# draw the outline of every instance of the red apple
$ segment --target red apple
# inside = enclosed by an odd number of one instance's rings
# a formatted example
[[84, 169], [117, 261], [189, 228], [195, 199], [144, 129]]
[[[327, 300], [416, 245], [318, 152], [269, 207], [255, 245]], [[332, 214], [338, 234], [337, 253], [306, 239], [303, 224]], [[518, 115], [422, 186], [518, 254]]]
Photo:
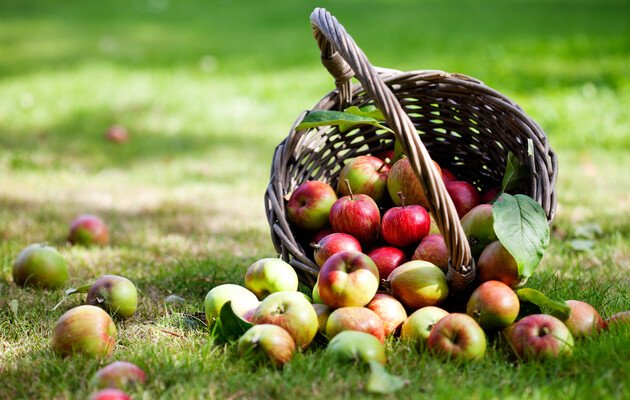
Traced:
[[353, 236], [364, 246], [368, 246], [378, 238], [381, 220], [378, 207], [372, 198], [363, 194], [345, 196], [339, 199], [335, 202], [330, 210], [330, 224], [335, 232], [341, 232], [349, 234]]
[[400, 207], [393, 207], [386, 211], [382, 219], [381, 233], [384, 240], [391, 245], [398, 247], [406, 247], [420, 242], [430, 232], [430, 218], [428, 213], [422, 206], [416, 205], [412, 205], [406, 206], [403, 199]]
[[484, 203], [493, 203], [501, 193], [501, 192], [500, 188], [493, 188], [489, 189], [481, 195], [481, 202]]
[[113, 125], [106, 131], [105, 136], [106, 139], [112, 142], [119, 143], [123, 143], [129, 141], [129, 135], [127, 130], [124, 126], [118, 125]]
[[623, 311], [614, 314], [605, 320], [606, 327], [609, 328], [615, 326], [619, 327], [622, 326], [630, 326], [630, 311]]
[[371, 334], [377, 338], [383, 344], [385, 336], [383, 322], [375, 312], [365, 307], [343, 307], [335, 310], [329, 316], [326, 326], [326, 336], [331, 339], [340, 332], [349, 330], [354, 331], [359, 331]]
[[500, 281], [513, 288], [523, 285], [527, 279], [519, 276], [517, 263], [513, 257], [498, 240], [487, 246], [480, 255], [477, 264], [477, 276], [480, 282], [495, 280]]
[[68, 239], [72, 244], [78, 244], [86, 246], [95, 245], [107, 245], [109, 240], [109, 235], [107, 226], [101, 218], [94, 215], [84, 214], [73, 220], [71, 224]]
[[32, 244], [21, 251], [14, 262], [12, 271], [13, 279], [16, 285], [25, 287], [30, 286], [47, 289], [54, 289], [63, 286], [67, 280], [69, 272], [68, 265], [56, 249], [43, 244]]
[[325, 304], [316, 303], [312, 305], [316, 312], [318, 319], [318, 332], [323, 335], [325, 335], [327, 322], [329, 317], [333, 310]]
[[395, 152], [392, 148], [392, 150], [383, 150], [373, 155], [381, 160], [391, 162], [389, 161], [394, 160], [395, 154]]
[[422, 260], [427, 261], [437, 266], [445, 273], [448, 271], [448, 263], [450, 256], [450, 254], [444, 240], [443, 236], [440, 234], [430, 234], [424, 237], [413, 253], [412, 260]]
[[586, 302], [575, 300], [567, 300], [566, 304], [570, 307], [571, 311], [569, 318], [563, 321], [575, 339], [577, 339], [591, 335], [604, 329], [606, 325], [605, 322], [596, 309]]
[[427, 306], [419, 309], [414, 312], [403, 322], [401, 330], [401, 339], [413, 342], [420, 346], [426, 345], [431, 330], [435, 324], [449, 313], [443, 309], [433, 306]]
[[457, 179], [455, 175], [450, 171], [447, 169], [441, 168], [442, 176], [443, 181], [445, 184], [450, 182], [457, 181]]
[[291, 360], [296, 346], [292, 337], [286, 330], [279, 326], [271, 324], [259, 324], [252, 327], [245, 332], [237, 342], [237, 349], [241, 356], [246, 357], [252, 357], [258, 360], [265, 359], [270, 359], [276, 366], [282, 366]]
[[286, 291], [296, 291], [298, 288], [298, 277], [295, 271], [291, 265], [279, 258], [264, 258], [255, 262], [248, 267], [244, 279], [245, 287], [254, 293], [259, 299], [263, 299], [271, 293]]
[[318, 317], [312, 305], [301, 292], [277, 292], [271, 294], [261, 301], [254, 314], [253, 318], [254, 324], [270, 324], [277, 325], [285, 329], [291, 336], [294, 340], [296, 345], [301, 349], [305, 349], [312, 341], [318, 330]]
[[320, 269], [317, 286], [320, 298], [329, 306], [334, 308], [354, 306], [361, 307], [367, 304], [375, 295], [379, 285], [379, 276], [377, 267], [367, 255], [357, 252], [342, 252], [334, 255], [328, 259]]
[[474, 319], [484, 330], [503, 329], [515, 321], [518, 315], [520, 308], [520, 303], [518, 298], [514, 291], [510, 287], [503, 283], [498, 281], [487, 281], [475, 289], [468, 301], [466, 309], [466, 313]]
[[144, 372], [139, 367], [132, 363], [124, 361], [116, 361], [98, 370], [93, 379], [93, 384], [99, 388], [115, 388], [122, 389], [130, 385], [143, 385], [146, 381], [146, 377]]
[[337, 199], [336, 194], [331, 186], [326, 183], [318, 181], [306, 181], [297, 187], [291, 195], [287, 204], [287, 215], [289, 220], [297, 229], [309, 231], [316, 231], [324, 228], [328, 225], [330, 209]]
[[[401, 200], [398, 195], [398, 192], [402, 192], [405, 197], [406, 203], [410, 205], [415, 204], [428, 209], [428, 201], [424, 192], [412, 168], [408, 158], [404, 157], [394, 163], [390, 171], [387, 182], [388, 191], [392, 200], [397, 206], [401, 206]], [[441, 176], [441, 170], [438, 164], [434, 162], [432, 163]]]
[[314, 234], [310, 243], [317, 243], [326, 236], [335, 232], [329, 227], [318, 231]]
[[359, 156], [348, 161], [342, 169], [339, 176], [337, 188], [337, 193], [341, 196], [349, 195], [350, 193], [348, 186], [345, 182], [347, 180], [354, 194], [365, 194], [369, 196], [377, 203], [381, 201], [386, 189], [387, 176], [389, 172], [390, 168], [385, 161], [373, 156], [366, 155], [364, 156]]
[[480, 198], [479, 191], [472, 185], [464, 181], [453, 181], [446, 184], [446, 188], [452, 200], [460, 219], [467, 213], [476, 206], [480, 204]]
[[95, 394], [91, 399], [94, 400], [132, 400], [127, 394], [122, 391], [118, 389], [112, 388], [108, 388], [100, 391]]
[[69, 355], [75, 353], [81, 353], [97, 357], [105, 357], [110, 355], [114, 347], [116, 340], [116, 328], [114, 323], [110, 316], [102, 309], [91, 305], [81, 305], [70, 310], [63, 314], [57, 322], [54, 328], [52, 342], [52, 349], [57, 353], [61, 355]]
[[480, 204], [469, 211], [461, 220], [462, 227], [470, 245], [473, 256], [477, 258], [487, 245], [497, 240], [497, 237], [493, 227], [493, 222], [492, 205], [488, 204]]
[[102, 308], [111, 314], [119, 317], [123, 319], [131, 317], [135, 312], [137, 308], [137, 290], [134, 284], [127, 278], [115, 275], [103, 275], [94, 282], [88, 291], [86, 300], [87, 304], [97, 306]]
[[533, 314], [525, 317], [517, 322], [512, 331], [511, 342], [517, 355], [525, 361], [534, 360], [541, 360], [545, 359], [571, 355], [574, 342], [573, 338], [568, 328], [558, 319], [550, 315], [542, 314]]
[[379, 316], [383, 323], [384, 331], [384, 336], [387, 337], [395, 333], [401, 325], [407, 318], [407, 314], [403, 305], [395, 298], [389, 294], [381, 293], [377, 293], [371, 301], [366, 306], [366, 308], [370, 309]]
[[333, 233], [322, 238], [314, 247], [314, 260], [320, 268], [328, 258], [337, 253], [347, 251], [361, 252], [362, 250], [360, 243], [356, 238], [348, 234], [339, 232], [340, 233]]
[[482, 359], [485, 353], [486, 347], [486, 337], [481, 327], [469, 315], [458, 313], [452, 313], [445, 316], [438, 321], [431, 330], [427, 343], [428, 349], [435, 354], [443, 358], [459, 361], [474, 361]]
[[405, 305], [408, 309], [415, 310], [427, 306], [434, 306], [440, 304], [448, 295], [449, 290], [445, 274], [436, 266], [426, 261], [415, 260], [407, 262], [394, 270], [387, 279], [391, 288], [392, 294]]
[[372, 335], [364, 332], [354, 331], [342, 331], [334, 337], [329, 343], [326, 349], [326, 353], [338, 359], [351, 362], [356, 361], [367, 363], [372, 361], [376, 361], [384, 365], [386, 362], [385, 350], [382, 343]]
[[403, 250], [393, 247], [385, 246], [373, 249], [368, 255], [374, 262], [378, 269], [380, 279], [386, 279], [393, 270], [408, 260]]

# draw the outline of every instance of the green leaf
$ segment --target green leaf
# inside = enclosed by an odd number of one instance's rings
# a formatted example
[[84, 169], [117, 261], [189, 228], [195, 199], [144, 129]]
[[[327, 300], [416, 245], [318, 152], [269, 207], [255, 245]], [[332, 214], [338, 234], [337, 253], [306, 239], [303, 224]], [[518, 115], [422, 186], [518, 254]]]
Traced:
[[345, 109], [344, 112], [349, 113], [355, 115], [369, 117], [376, 119], [380, 121], [384, 121], [386, 119], [382, 113], [376, 106], [372, 105], [368, 105], [360, 108], [356, 106], [352, 106]]
[[83, 293], [87, 293], [92, 285], [92, 283], [88, 283], [90, 284], [85, 284], [76, 288], [70, 288], [65, 291], [65, 295], [67, 296], [75, 294]]
[[390, 129], [380, 124], [378, 120], [372, 117], [360, 115], [356, 115], [349, 113], [339, 111], [325, 110], [313, 110], [308, 113], [296, 128], [296, 130], [306, 129], [321, 126], [339, 126], [339, 131], [344, 132], [358, 125], [371, 125], [392, 132]]
[[383, 366], [378, 362], [373, 360], [369, 362], [370, 369], [370, 373], [366, 387], [367, 391], [372, 393], [387, 394], [395, 392], [405, 386], [406, 382], [401, 378], [395, 375], [389, 374]]
[[244, 333], [253, 326], [253, 325], [239, 317], [234, 311], [231, 304], [231, 301], [227, 301], [222, 307], [220, 311], [219, 318], [220, 328], [222, 336], [227, 342], [232, 342], [238, 339]]
[[501, 191], [505, 192], [519, 186], [529, 178], [529, 172], [525, 166], [523, 166], [513, 153], [509, 152], [508, 154], [505, 172], [503, 177]]
[[562, 320], [569, 318], [571, 310], [564, 300], [553, 300], [549, 298], [541, 292], [537, 290], [529, 288], [523, 288], [516, 291], [516, 293], [520, 301], [534, 304], [542, 309], [549, 309], [553, 315]]
[[500, 242], [514, 258], [518, 267], [519, 277], [524, 278], [531, 276], [539, 263], [549, 242], [550, 233], [545, 213], [540, 205], [528, 196], [520, 194], [513, 196], [504, 192], [495, 202], [492, 207], [494, 221], [493, 228]]

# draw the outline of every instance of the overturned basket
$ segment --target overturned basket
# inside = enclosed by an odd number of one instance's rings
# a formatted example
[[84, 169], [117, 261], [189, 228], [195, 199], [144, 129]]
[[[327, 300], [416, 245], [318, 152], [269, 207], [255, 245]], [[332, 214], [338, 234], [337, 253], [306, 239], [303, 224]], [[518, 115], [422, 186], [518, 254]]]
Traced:
[[[440, 176], [431, 163], [432, 158], [458, 176], [483, 190], [500, 186], [508, 153], [512, 152], [529, 171], [530, 181], [527, 187], [518, 188], [518, 192], [527, 194], [541, 204], [549, 222], [553, 219], [556, 205], [555, 182], [557, 174], [557, 159], [540, 127], [513, 102], [476, 79], [462, 75], [430, 70], [404, 72], [373, 67], [351, 37], [332, 15], [318, 7], [311, 16], [314, 35], [321, 50], [321, 61], [335, 79], [337, 88], [319, 101], [312, 109], [340, 110], [353, 105], [361, 107], [373, 104], [381, 110], [394, 134], [372, 126], [366, 126], [343, 133], [337, 127], [322, 127], [296, 131], [296, 127], [308, 112], [300, 114], [286, 138], [276, 148], [273, 159], [270, 180], [265, 196], [265, 204], [273, 242], [281, 257], [292, 265], [303, 283], [311, 287], [315, 284], [319, 268], [309, 256], [308, 239], [293, 231], [287, 220], [285, 196], [306, 180], [320, 180], [334, 184], [345, 160], [364, 154], [372, 154], [393, 148], [395, 140], [399, 140], [429, 200], [429, 211], [433, 215], [449, 249], [450, 259], [447, 276], [452, 297], [460, 297], [470, 290], [475, 276], [475, 267], [470, 248], [456, 212]], [[361, 84], [352, 85], [350, 79], [355, 76]]]

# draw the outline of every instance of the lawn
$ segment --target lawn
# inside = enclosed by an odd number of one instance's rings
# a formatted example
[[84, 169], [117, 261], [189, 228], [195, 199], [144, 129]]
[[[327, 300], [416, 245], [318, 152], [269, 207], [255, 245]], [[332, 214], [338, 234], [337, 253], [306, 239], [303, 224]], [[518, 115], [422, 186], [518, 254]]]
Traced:
[[[135, 398], [376, 398], [364, 391], [366, 368], [331, 361], [318, 347], [298, 355], [282, 370], [251, 365], [231, 348], [214, 341], [205, 328], [185, 316], [202, 311], [204, 295], [218, 283], [242, 283], [244, 271], [256, 259], [275, 256], [262, 203], [274, 147], [285, 137], [296, 117], [334, 87], [331, 78], [321, 65], [307, 17], [315, 6], [325, 6], [338, 17], [375, 65], [403, 69], [438, 69], [472, 75], [516, 101], [546, 132], [559, 157], [558, 208], [548, 252], [528, 285], [556, 298], [586, 300], [606, 317], [630, 308], [630, 24], [630, 4], [626, 1], [384, 1], [187, 1], [145, 0], [97, 2], [4, 0], [0, 8], [0, 398], [87, 398], [95, 391], [89, 381], [96, 370], [111, 360], [131, 360], [147, 372], [148, 384], [129, 393]], [[630, 398], [630, 330], [609, 331], [577, 344], [572, 358], [546, 363], [514, 363], [492, 346], [483, 362], [461, 365], [440, 362], [397, 341], [387, 342], [388, 369], [409, 383], [390, 398], [591, 398]], [[42, 241], [57, 247], [72, 268], [68, 287], [81, 285], [104, 273], [120, 274], [134, 281], [142, 293], [138, 312], [129, 320], [118, 322], [118, 344], [110, 360], [101, 361], [79, 356], [62, 359], [50, 351], [51, 330], [59, 316], [82, 301], [77, 297], [53, 311], [64, 291], [21, 290], [12, 283], [11, 265], [22, 247]], [[70, 221], [80, 213], [99, 213], [110, 225], [112, 245], [104, 248], [73, 248], [65, 242]], [[122, 146], [103, 140], [104, 130], [115, 122], [128, 128], [132, 139]], [[591, 231], [591, 249], [581, 250], [574, 241]], [[182, 305], [164, 301], [171, 293], [186, 299]]]

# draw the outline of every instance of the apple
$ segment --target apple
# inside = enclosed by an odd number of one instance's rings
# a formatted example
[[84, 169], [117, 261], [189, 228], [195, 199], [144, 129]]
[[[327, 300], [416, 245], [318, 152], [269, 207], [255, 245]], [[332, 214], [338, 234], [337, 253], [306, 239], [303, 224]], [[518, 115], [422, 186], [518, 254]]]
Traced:
[[371, 301], [366, 306], [366, 308], [371, 310], [379, 316], [383, 323], [385, 338], [395, 333], [401, 325], [407, 318], [407, 314], [403, 305], [395, 298], [389, 294], [381, 293], [377, 293]]
[[116, 361], [98, 370], [93, 379], [94, 386], [101, 388], [116, 388], [121, 389], [127, 386], [140, 385], [145, 384], [146, 380], [145, 374], [139, 367], [132, 363], [124, 361]]
[[422, 206], [416, 205], [405, 206], [404, 197], [400, 191], [399, 194], [401, 201], [401, 207], [393, 207], [386, 211], [382, 218], [381, 235], [386, 242], [397, 247], [406, 247], [420, 242], [430, 232], [430, 218], [428, 213]]
[[322, 238], [314, 247], [314, 259], [318, 266], [322, 266], [327, 259], [334, 254], [345, 251], [352, 251], [361, 252], [362, 250], [360, 243], [355, 237], [345, 233], [337, 232], [339, 233], [333, 233]]
[[482, 194], [481, 198], [481, 202], [484, 203], [488, 203], [490, 204], [494, 202], [501, 193], [501, 189], [496, 187], [495, 188], [491, 188]]
[[253, 316], [257, 307], [257, 306], [248, 310], [243, 314], [241, 318], [245, 321], [251, 323], [253, 323]]
[[359, 252], [342, 252], [332, 256], [324, 263], [319, 272], [317, 286], [320, 298], [324, 303], [332, 308], [355, 306], [361, 307], [367, 304], [375, 295], [379, 285], [379, 275], [377, 267], [367, 255]]
[[298, 277], [295, 271], [291, 265], [279, 258], [265, 258], [257, 261], [250, 265], [247, 270], [244, 279], [245, 287], [255, 294], [259, 299], [263, 299], [271, 293], [285, 291], [296, 291], [298, 288]]
[[137, 308], [137, 290], [133, 283], [127, 278], [115, 275], [103, 275], [94, 282], [87, 293], [87, 304], [97, 306], [102, 308], [108, 312], [123, 319], [131, 317], [135, 312]]
[[341, 232], [349, 234], [355, 237], [363, 246], [368, 246], [377, 240], [379, 234], [381, 221], [379, 208], [372, 198], [364, 194], [350, 195], [339, 198], [332, 206], [329, 217], [331, 226], [335, 232]]
[[92, 356], [99, 357], [105, 357], [110, 355], [114, 347], [116, 340], [116, 327], [111, 317], [103, 309], [90, 305], [82, 305], [69, 310], [60, 317], [55, 326], [53, 331], [52, 346], [53, 351], [61, 355], [69, 355], [75, 353], [81, 353]]
[[118, 389], [112, 388], [109, 388], [98, 391], [91, 399], [94, 400], [131, 400], [131, 397], [122, 391]]
[[326, 326], [326, 336], [330, 339], [341, 332], [349, 330], [354, 331], [359, 331], [368, 333], [374, 336], [382, 343], [385, 338], [383, 320], [373, 311], [364, 307], [344, 307], [334, 310], [329, 317]]
[[385, 350], [382, 343], [372, 335], [364, 332], [354, 331], [343, 331], [336, 335], [329, 343], [326, 349], [326, 353], [331, 355], [339, 360], [351, 362], [357, 361], [365, 363], [372, 361], [376, 361], [384, 365], [386, 362]]
[[440, 234], [441, 236], [441, 233], [438, 226], [434, 216], [430, 213], [430, 227], [429, 234]]
[[312, 341], [318, 330], [318, 317], [316, 312], [312, 305], [301, 292], [293, 291], [291, 292], [280, 292], [272, 293], [263, 300], [261, 302], [254, 313], [253, 318], [254, 324], [270, 324], [277, 325], [283, 328], [290, 334], [298, 348], [305, 349]]
[[318, 281], [316, 281], [314, 287], [313, 285], [312, 294], [312, 300], [313, 304], [324, 304], [324, 302], [321, 298], [319, 294], [318, 283]]
[[[394, 163], [390, 170], [387, 182], [387, 187], [391, 198], [396, 206], [400, 206], [402, 202], [397, 192], [402, 192], [405, 197], [406, 203], [410, 205], [419, 205], [428, 209], [428, 201], [420, 183], [413, 170], [408, 158], [404, 157]], [[441, 177], [441, 170], [438, 164], [433, 162], [434, 165]]]
[[467, 213], [480, 203], [480, 198], [479, 191], [474, 186], [467, 182], [463, 181], [454, 181], [446, 184], [446, 188], [456, 209], [460, 219]]
[[254, 293], [241, 286], [233, 284], [224, 284], [215, 287], [208, 292], [204, 301], [204, 305], [206, 317], [208, 324], [212, 324], [219, 316], [221, 309], [226, 302], [231, 301], [231, 305], [234, 312], [239, 316], [243, 318], [248, 311], [258, 306], [260, 302]]
[[441, 308], [433, 306], [427, 306], [419, 309], [412, 313], [403, 323], [401, 329], [401, 339], [413, 342], [421, 346], [426, 345], [431, 330], [435, 324], [449, 313]]
[[359, 156], [348, 161], [340, 172], [337, 187], [337, 193], [341, 196], [350, 195], [349, 186], [345, 183], [346, 179], [355, 194], [365, 194], [371, 197], [375, 202], [379, 203], [382, 199], [386, 189], [387, 176], [389, 172], [390, 168], [385, 161], [373, 156], [366, 155], [364, 156]]
[[525, 317], [517, 322], [512, 331], [511, 340], [515, 353], [521, 358], [526, 361], [533, 360], [541, 360], [571, 355], [574, 342], [573, 338], [568, 328], [558, 319], [550, 315], [542, 314], [533, 314]]
[[459, 361], [476, 361], [482, 359], [486, 350], [486, 337], [483, 329], [479, 326], [475, 320], [466, 314], [458, 313], [451, 313], [440, 319], [432, 328], [427, 341], [427, 348], [433, 353], [443, 358]]
[[387, 162], [391, 162], [392, 159], [393, 161], [395, 156], [395, 152], [392, 148], [392, 150], [384, 150], [374, 154], [374, 157], [379, 158], [379, 159]]
[[445, 273], [448, 271], [448, 263], [450, 256], [449, 252], [443, 237], [441, 234], [429, 234], [423, 238], [413, 253], [412, 260], [420, 260], [427, 261], [437, 266]]
[[317, 243], [326, 236], [335, 232], [329, 227], [323, 229], [318, 231], [314, 234], [310, 243]]
[[86, 246], [95, 245], [99, 245], [103, 246], [108, 244], [109, 240], [109, 234], [107, 226], [101, 218], [97, 216], [88, 214], [78, 216], [71, 222], [68, 239], [73, 244], [77, 244]]
[[118, 125], [113, 125], [105, 132], [105, 138], [110, 141], [116, 143], [124, 143], [129, 140], [129, 136], [128, 131], [124, 126]]
[[476, 275], [480, 282], [495, 280], [500, 281], [513, 288], [519, 287], [525, 283], [528, 278], [520, 278], [517, 263], [513, 257], [498, 240], [488, 245], [482, 252], [478, 259]]
[[271, 324], [259, 324], [252, 327], [245, 332], [237, 342], [237, 349], [240, 355], [246, 357], [252, 357], [258, 360], [265, 359], [270, 359], [276, 366], [282, 366], [291, 360], [295, 350], [296, 345], [292, 337], [286, 330], [279, 326]]
[[300, 185], [294, 190], [289, 199], [287, 205], [287, 215], [289, 220], [293, 226], [300, 230], [311, 231], [316, 231], [324, 228], [328, 225], [330, 209], [337, 199], [337, 195], [331, 186], [325, 182], [317, 181], [306, 181]]
[[32, 244], [21, 251], [18, 255], [13, 265], [12, 273], [15, 284], [23, 287], [30, 286], [48, 289], [53, 289], [58, 288], [64, 285], [68, 278], [69, 273], [68, 266], [66, 262], [55, 248], [42, 244]]
[[471, 317], [485, 330], [502, 329], [513, 323], [516, 319], [519, 313], [520, 307], [520, 302], [515, 292], [507, 285], [499, 281], [486, 281], [474, 290], [467, 303], [466, 312]]
[[453, 181], [457, 181], [457, 179], [456, 177], [450, 170], [442, 168], [441, 170], [442, 174], [442, 177], [443, 181], [445, 184]]
[[622, 311], [614, 314], [605, 320], [605, 324], [607, 329], [613, 327], [617, 327], [630, 326], [630, 311]]
[[472, 254], [477, 259], [487, 245], [497, 240], [497, 237], [493, 227], [493, 222], [492, 205], [488, 204], [480, 204], [469, 211], [461, 220], [461, 225], [470, 245]]
[[440, 304], [448, 295], [449, 290], [445, 274], [436, 266], [430, 262], [418, 260], [414, 260], [401, 265], [392, 272], [387, 279], [390, 285], [392, 294], [405, 305], [408, 309], [415, 310], [427, 306], [434, 306]]
[[318, 319], [318, 332], [323, 335], [327, 334], [326, 333], [326, 328], [327, 322], [329, 317], [332, 312], [331, 308], [324, 304], [316, 303], [312, 305], [316, 312]]
[[563, 321], [571, 333], [574, 339], [579, 339], [593, 334], [599, 332], [604, 329], [606, 325], [605, 322], [597, 310], [589, 304], [585, 302], [576, 300], [567, 300], [566, 304], [570, 307], [571, 311], [569, 318]]
[[374, 262], [377, 267], [379, 273], [379, 277], [383, 279], [388, 277], [393, 270], [402, 264], [407, 261], [407, 257], [403, 251], [395, 247], [387, 246], [379, 247], [374, 249], [367, 254]]

